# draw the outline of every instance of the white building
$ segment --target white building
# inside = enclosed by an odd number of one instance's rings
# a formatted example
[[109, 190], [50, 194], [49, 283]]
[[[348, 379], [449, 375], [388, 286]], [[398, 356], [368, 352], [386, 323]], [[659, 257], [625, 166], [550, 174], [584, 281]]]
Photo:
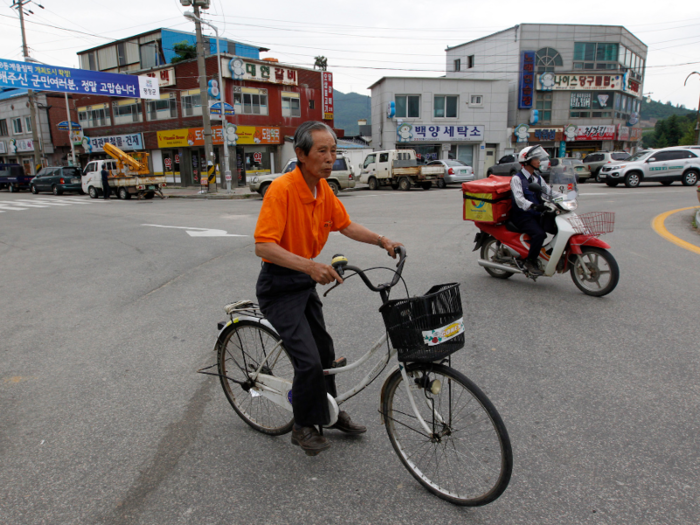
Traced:
[[[511, 129], [510, 137], [517, 149], [538, 142], [554, 156], [581, 156], [596, 150], [633, 150], [641, 138], [641, 128], [638, 124], [643, 88], [647, 46], [622, 26], [559, 24], [522, 24], [446, 50], [446, 73], [448, 78], [477, 79], [506, 79], [508, 83], [508, 125]], [[533, 110], [537, 110], [538, 122], [533, 122]]]
[[508, 137], [507, 126], [509, 84], [507, 80], [493, 80], [446, 78], [384, 77], [371, 85], [372, 146], [374, 150], [400, 149], [405, 148], [414, 149], [421, 161], [455, 158], [473, 167], [477, 177], [483, 177], [487, 169], [506, 150]]

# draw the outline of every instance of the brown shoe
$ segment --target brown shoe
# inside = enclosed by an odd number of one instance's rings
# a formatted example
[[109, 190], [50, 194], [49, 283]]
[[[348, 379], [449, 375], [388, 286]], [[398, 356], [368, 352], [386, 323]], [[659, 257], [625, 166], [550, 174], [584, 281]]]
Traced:
[[314, 427], [302, 427], [298, 429], [294, 428], [293, 427], [291, 439], [292, 444], [299, 446], [305, 451], [307, 455], [312, 456], [316, 455], [322, 451], [329, 448], [330, 444], [325, 437], [319, 434], [318, 430]]
[[348, 414], [344, 411], [340, 411], [339, 413], [337, 422], [333, 425], [327, 428], [336, 429], [351, 435], [356, 435], [361, 434], [366, 432], [367, 428], [364, 426], [353, 422]]

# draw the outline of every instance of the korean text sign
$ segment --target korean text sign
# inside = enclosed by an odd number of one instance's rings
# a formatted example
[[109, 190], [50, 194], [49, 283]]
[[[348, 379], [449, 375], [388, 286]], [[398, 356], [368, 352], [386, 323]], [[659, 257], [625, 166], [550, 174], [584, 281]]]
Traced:
[[333, 78], [331, 72], [323, 72], [323, 82], [322, 86], [323, 90], [323, 120], [332, 120], [334, 112], [333, 105]]
[[520, 86], [519, 95], [519, 109], [531, 109], [533, 106], [533, 101], [535, 81], [535, 51], [522, 51], [521, 64]]
[[40, 64], [20, 62], [9, 60], [0, 60], [0, 87], [32, 89], [39, 91], [49, 91], [65, 93], [76, 93], [131, 98], [160, 99], [158, 80], [150, 77], [99, 72], [88, 70], [59, 67]]

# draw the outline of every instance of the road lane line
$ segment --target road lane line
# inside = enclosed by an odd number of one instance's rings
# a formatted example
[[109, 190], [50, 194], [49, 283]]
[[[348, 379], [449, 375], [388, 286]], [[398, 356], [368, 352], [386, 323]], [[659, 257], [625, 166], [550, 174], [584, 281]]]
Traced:
[[16, 201], [0, 201], [0, 205], [10, 205], [23, 206], [35, 208], [47, 208], [48, 206], [46, 205], [34, 203], [30, 203], [25, 200], [20, 200]]
[[668, 211], [657, 216], [653, 219], [652, 224], [653, 229], [661, 236], [667, 240], [683, 248], [695, 253], [700, 254], [700, 247], [685, 241], [671, 234], [666, 228], [664, 223], [667, 217], [676, 213], [683, 211], [700, 208], [697, 206], [689, 207]]

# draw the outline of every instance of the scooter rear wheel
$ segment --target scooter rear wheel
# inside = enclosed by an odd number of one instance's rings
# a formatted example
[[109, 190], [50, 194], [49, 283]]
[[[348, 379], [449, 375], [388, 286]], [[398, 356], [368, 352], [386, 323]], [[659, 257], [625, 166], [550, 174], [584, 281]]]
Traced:
[[[483, 260], [485, 260], [497, 263], [502, 263], [503, 261], [498, 257], [502, 249], [497, 240], [493, 237], [489, 237], [489, 239], [482, 245], [480, 253]], [[515, 273], [492, 268], [484, 267], [484, 268], [488, 274], [495, 278], [504, 279], [510, 278]]]

